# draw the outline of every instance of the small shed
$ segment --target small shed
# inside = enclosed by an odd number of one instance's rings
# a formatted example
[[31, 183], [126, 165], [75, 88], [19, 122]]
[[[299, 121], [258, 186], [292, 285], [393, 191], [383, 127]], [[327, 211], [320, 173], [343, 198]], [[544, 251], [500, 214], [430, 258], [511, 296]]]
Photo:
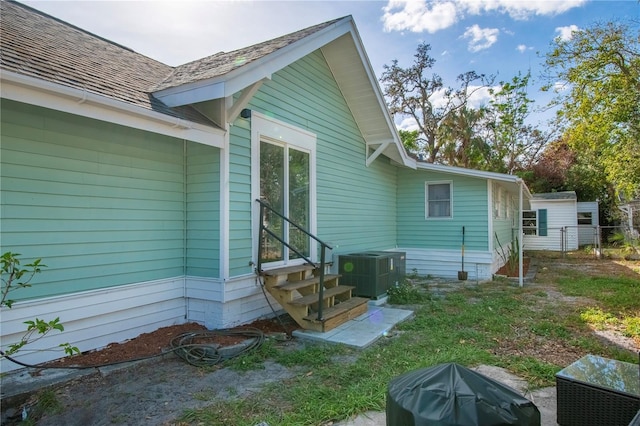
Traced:
[[578, 220], [577, 197], [575, 191], [565, 191], [560, 192], [533, 194], [530, 201], [531, 209], [523, 212], [524, 250], [548, 250], [557, 251], [576, 250], [578, 246]]
[[577, 202], [577, 214], [578, 236], [578, 242], [579, 246], [592, 245], [596, 245], [598, 232], [599, 220], [599, 208], [598, 201], [591, 201], [587, 202]]

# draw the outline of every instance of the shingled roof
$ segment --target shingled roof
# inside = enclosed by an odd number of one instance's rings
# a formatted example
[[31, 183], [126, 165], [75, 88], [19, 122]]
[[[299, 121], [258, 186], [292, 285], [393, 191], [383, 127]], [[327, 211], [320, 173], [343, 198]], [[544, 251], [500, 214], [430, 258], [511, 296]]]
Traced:
[[87, 91], [168, 115], [198, 123], [214, 126], [212, 122], [190, 106], [169, 107], [151, 94], [156, 91], [223, 75], [266, 56], [332, 24], [338, 20], [324, 23], [271, 40], [227, 53], [223, 52], [176, 67], [172, 67], [29, 7], [16, 2], [2, 0], [0, 14], [2, 21], [0, 28], [0, 66], [4, 70]]
[[[208, 118], [196, 108], [196, 104], [228, 97], [249, 88], [247, 96], [273, 73], [320, 48], [348, 104], [369, 148], [374, 151], [367, 159], [367, 165], [382, 154], [399, 163], [415, 168], [415, 162], [408, 157], [403, 147], [351, 16], [339, 18], [251, 46], [227, 53], [223, 52], [176, 67], [172, 67], [12, 0], [0, 0], [0, 65], [3, 81], [12, 83], [2, 96], [21, 101], [26, 98], [22, 88], [31, 89], [30, 96], [44, 94], [36, 99], [41, 105], [93, 118], [112, 120], [120, 124], [191, 140], [215, 146], [224, 146], [222, 117], [215, 115], [216, 108], [200, 109], [213, 115]], [[44, 92], [61, 94], [55, 102], [45, 96]], [[243, 99], [232, 112], [236, 113], [248, 99]], [[77, 96], [81, 102], [68, 101]], [[91, 108], [84, 106], [86, 96]], [[106, 107], [107, 115], [100, 109]]]
[[170, 75], [153, 89], [157, 91], [190, 83], [222, 76], [242, 66], [247, 65], [280, 49], [292, 44], [337, 22], [342, 18], [320, 24], [264, 42], [229, 52], [221, 52], [174, 68]]
[[169, 108], [151, 95], [152, 87], [172, 73], [173, 68], [112, 42], [97, 36], [24, 5], [14, 2], [2, 1], [0, 5], [0, 14], [2, 21], [0, 28], [0, 65], [2, 69], [98, 94], [168, 115], [177, 117], [202, 124], [212, 125], [211, 122], [191, 107]]

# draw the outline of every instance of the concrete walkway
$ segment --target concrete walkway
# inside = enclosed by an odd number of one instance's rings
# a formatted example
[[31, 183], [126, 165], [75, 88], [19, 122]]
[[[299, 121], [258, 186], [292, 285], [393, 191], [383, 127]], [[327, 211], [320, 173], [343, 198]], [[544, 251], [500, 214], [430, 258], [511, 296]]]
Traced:
[[379, 303], [383, 303], [387, 299], [379, 301], [370, 301], [367, 312], [327, 332], [320, 332], [300, 329], [293, 332], [293, 336], [297, 338], [329, 343], [342, 344], [360, 349], [364, 349], [389, 333], [396, 325], [414, 316], [413, 311], [401, 309], [379, 306]]

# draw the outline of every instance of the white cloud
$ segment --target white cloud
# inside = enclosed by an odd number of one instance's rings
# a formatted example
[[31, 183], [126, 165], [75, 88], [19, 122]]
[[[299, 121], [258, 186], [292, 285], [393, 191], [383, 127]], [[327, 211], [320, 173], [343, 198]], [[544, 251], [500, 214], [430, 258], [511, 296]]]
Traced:
[[468, 46], [468, 50], [472, 52], [476, 52], [488, 48], [496, 42], [497, 42], [499, 31], [497, 28], [480, 28], [476, 23], [472, 26], [467, 28], [462, 37], [470, 40]]
[[554, 92], [556, 93], [560, 93], [565, 91], [569, 89], [569, 83], [565, 81], [558, 81], [554, 83], [553, 88]]
[[387, 5], [383, 8], [384, 13], [382, 19], [384, 26], [384, 30], [388, 32], [396, 30], [396, 31], [409, 30], [413, 32], [419, 32], [426, 31], [430, 33], [434, 33], [438, 31], [449, 27], [457, 21], [458, 17], [455, 3], [450, 1], [442, 2], [428, 3], [424, 0], [390, 0]]
[[469, 94], [468, 101], [468, 106], [473, 109], [478, 109], [488, 103], [492, 96], [489, 92], [490, 88], [485, 86], [469, 86], [467, 92]]
[[415, 32], [427, 31], [433, 33], [451, 26], [467, 15], [480, 15], [487, 12], [506, 14], [514, 19], [523, 20], [535, 15], [555, 15], [563, 13], [573, 8], [583, 6], [587, 0], [567, 0], [561, 1], [541, 0], [516, 1], [512, 0], [388, 0], [387, 5], [383, 7], [384, 14], [382, 18], [385, 31], [398, 31], [409, 30]]
[[563, 13], [575, 7], [579, 7], [586, 3], [586, 0], [566, 0], [562, 1], [544, 0], [531, 0], [525, 1], [503, 0], [458, 0], [470, 14], [479, 15], [485, 12], [495, 12], [507, 14], [514, 19], [523, 20], [536, 15], [555, 15]]
[[408, 131], [419, 130], [419, 127], [417, 123], [413, 118], [409, 117], [403, 117], [401, 121], [396, 123], [397, 128], [403, 130]]
[[569, 25], [571, 26], [557, 27], [554, 31], [559, 35], [556, 37], [563, 41], [567, 41], [571, 39], [573, 37], [573, 33], [579, 31], [579, 28], [575, 25]]
[[527, 46], [523, 44], [521, 44], [517, 46], [516, 51], [517, 49], [520, 53], [524, 53], [527, 49]]

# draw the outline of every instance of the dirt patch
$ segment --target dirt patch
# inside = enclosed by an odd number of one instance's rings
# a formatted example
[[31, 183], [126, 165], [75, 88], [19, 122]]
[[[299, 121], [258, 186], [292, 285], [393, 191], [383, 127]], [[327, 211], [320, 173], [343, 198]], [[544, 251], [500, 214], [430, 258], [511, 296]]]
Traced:
[[[207, 329], [198, 323], [189, 323], [160, 328], [152, 333], [145, 333], [126, 342], [112, 343], [100, 350], [90, 351], [45, 364], [41, 368], [28, 370], [31, 376], [36, 377], [48, 372], [80, 372], [80, 377], [52, 387], [59, 410], [54, 406], [43, 412], [36, 412], [38, 394], [22, 395], [2, 401], [2, 426], [21, 425], [23, 409], [27, 411], [27, 419], [37, 419], [38, 426], [133, 425], [176, 425], [175, 420], [187, 410], [203, 408], [218, 400], [237, 398], [258, 390], [266, 384], [291, 378], [297, 373], [297, 368], [287, 368], [272, 362], [265, 362], [263, 369], [245, 372], [236, 372], [219, 364], [204, 368], [191, 365], [171, 352], [171, 341], [182, 334], [202, 332]], [[291, 339], [291, 334], [299, 326], [287, 315], [282, 315], [279, 319], [261, 319], [234, 329], [240, 333], [244, 330], [259, 330], [268, 338], [273, 336], [278, 346], [293, 349], [301, 347], [301, 342]], [[239, 335], [221, 335], [207, 336], [207, 343], [221, 350], [241, 344], [248, 338]], [[65, 367], [90, 367], [82, 370], [64, 370]], [[142, 360], [131, 364], [131, 360]]]
[[498, 348], [495, 352], [496, 355], [513, 355], [527, 357], [532, 357], [557, 366], [565, 366], [570, 364], [584, 355], [583, 351], [578, 350], [562, 341], [536, 338], [532, 339], [509, 339], [501, 340]]
[[[188, 323], [160, 328], [153, 332], [142, 334], [133, 339], [119, 343], [112, 343], [99, 350], [89, 351], [71, 357], [67, 357], [42, 365], [49, 368], [75, 366], [104, 366], [116, 363], [142, 359], [168, 353], [172, 350], [171, 341], [186, 333], [200, 332], [207, 330], [203, 325], [195, 323]], [[233, 329], [238, 331], [256, 329], [267, 335], [271, 335], [275, 333], [285, 333], [289, 338], [298, 325], [287, 315], [282, 315], [279, 321], [275, 319], [262, 319]], [[247, 339], [240, 334], [207, 334], [206, 338], [201, 338], [195, 342], [221, 348], [240, 344]]]

